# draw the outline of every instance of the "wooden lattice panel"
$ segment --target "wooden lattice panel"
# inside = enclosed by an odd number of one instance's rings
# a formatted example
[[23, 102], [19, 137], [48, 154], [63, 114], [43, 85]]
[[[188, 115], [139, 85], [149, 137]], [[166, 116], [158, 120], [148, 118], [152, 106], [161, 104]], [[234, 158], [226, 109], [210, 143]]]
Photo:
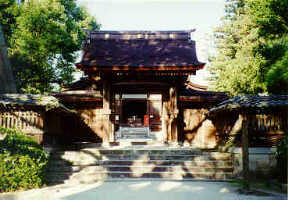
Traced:
[[7, 128], [14, 128], [19, 130], [25, 133], [43, 133], [43, 114], [39, 112], [31, 111], [17, 111], [13, 112], [4, 112], [0, 113], [0, 126]]

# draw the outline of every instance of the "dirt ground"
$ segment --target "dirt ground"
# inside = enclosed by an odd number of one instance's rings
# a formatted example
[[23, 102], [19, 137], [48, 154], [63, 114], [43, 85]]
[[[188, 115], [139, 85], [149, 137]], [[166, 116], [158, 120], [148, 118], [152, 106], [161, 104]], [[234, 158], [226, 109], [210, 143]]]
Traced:
[[206, 199], [219, 200], [286, 200], [287, 198], [286, 194], [264, 192], [262, 191], [247, 193], [238, 192], [240, 188], [230, 183], [226, 182], [176, 181], [112, 181], [110, 182], [100, 182], [93, 184], [73, 184], [68, 185], [66, 184], [26, 191], [13, 193], [0, 194], [0, 200], [59, 200], [95, 200], [99, 199], [104, 200], [111, 200], [115, 199], [120, 200], [148, 200], [159, 200], [163, 199], [168, 200], [180, 200], [184, 199], [195, 200]]

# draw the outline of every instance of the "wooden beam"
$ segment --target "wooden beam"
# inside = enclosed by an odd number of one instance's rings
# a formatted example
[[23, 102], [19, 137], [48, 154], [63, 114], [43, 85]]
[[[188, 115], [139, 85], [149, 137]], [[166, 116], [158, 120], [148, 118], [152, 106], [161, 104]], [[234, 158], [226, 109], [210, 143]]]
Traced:
[[179, 101], [192, 102], [220, 102], [224, 100], [223, 96], [204, 96], [205, 94], [202, 96], [181, 96], [179, 97]]
[[244, 189], [248, 190], [250, 189], [249, 180], [249, 147], [248, 130], [249, 118], [247, 114], [242, 114], [244, 115], [240, 115], [240, 118], [242, 118], [242, 155], [243, 173], [244, 183]]
[[79, 69], [87, 71], [164, 71], [168, 72], [175, 71], [180, 71], [193, 72], [196, 70], [203, 69], [205, 64], [204, 64], [197, 66], [192, 66], [194, 65], [188, 66], [87, 66], [77, 62], [76, 67]]

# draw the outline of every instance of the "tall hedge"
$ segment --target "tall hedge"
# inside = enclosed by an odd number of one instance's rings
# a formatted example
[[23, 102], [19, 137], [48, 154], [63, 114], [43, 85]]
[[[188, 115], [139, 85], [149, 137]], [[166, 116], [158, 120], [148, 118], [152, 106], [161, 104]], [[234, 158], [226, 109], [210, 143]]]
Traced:
[[0, 127], [0, 133], [6, 135], [5, 139], [0, 139], [0, 192], [6, 192], [20, 190], [24, 190], [34, 188], [38, 188], [44, 184], [44, 175], [46, 167], [48, 160], [48, 155], [43, 151], [42, 147], [38, 144], [31, 138], [15, 130], [6, 128]]

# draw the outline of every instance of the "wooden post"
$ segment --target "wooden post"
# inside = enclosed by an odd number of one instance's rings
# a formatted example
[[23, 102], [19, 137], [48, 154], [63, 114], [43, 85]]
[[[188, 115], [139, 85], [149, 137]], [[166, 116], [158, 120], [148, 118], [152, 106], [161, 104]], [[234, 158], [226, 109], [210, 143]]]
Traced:
[[106, 110], [110, 110], [110, 86], [107, 81], [104, 81], [103, 86], [103, 109]]
[[104, 127], [105, 135], [103, 139], [103, 143], [104, 145], [108, 145], [110, 140], [110, 135], [112, 131], [112, 124], [110, 119], [111, 111], [110, 105], [111, 97], [110, 92], [111, 88], [109, 82], [105, 80], [103, 83], [103, 116], [104, 120], [103, 121]]
[[164, 135], [163, 140], [165, 141], [163, 142], [167, 142], [169, 141], [168, 126], [169, 126], [168, 121], [169, 120], [168, 113], [168, 103], [166, 99], [167, 98], [162, 98], [164, 99], [163, 102], [162, 111], [163, 109], [162, 118], [162, 131]]
[[[250, 189], [249, 182], [249, 149], [248, 130], [248, 126], [249, 120], [248, 115], [244, 114], [242, 116], [243, 119], [242, 124], [242, 157], [243, 171], [244, 185], [244, 189], [248, 190]], [[241, 115], [240, 116], [241, 118]]]
[[177, 88], [175, 87], [170, 87], [169, 92], [169, 101], [170, 99], [169, 106], [169, 111], [170, 117], [169, 122], [168, 135], [170, 135], [170, 141], [173, 142], [177, 142], [178, 136], [178, 132], [177, 121], [174, 120], [177, 120], [178, 113], [177, 100], [178, 95], [177, 94]]

